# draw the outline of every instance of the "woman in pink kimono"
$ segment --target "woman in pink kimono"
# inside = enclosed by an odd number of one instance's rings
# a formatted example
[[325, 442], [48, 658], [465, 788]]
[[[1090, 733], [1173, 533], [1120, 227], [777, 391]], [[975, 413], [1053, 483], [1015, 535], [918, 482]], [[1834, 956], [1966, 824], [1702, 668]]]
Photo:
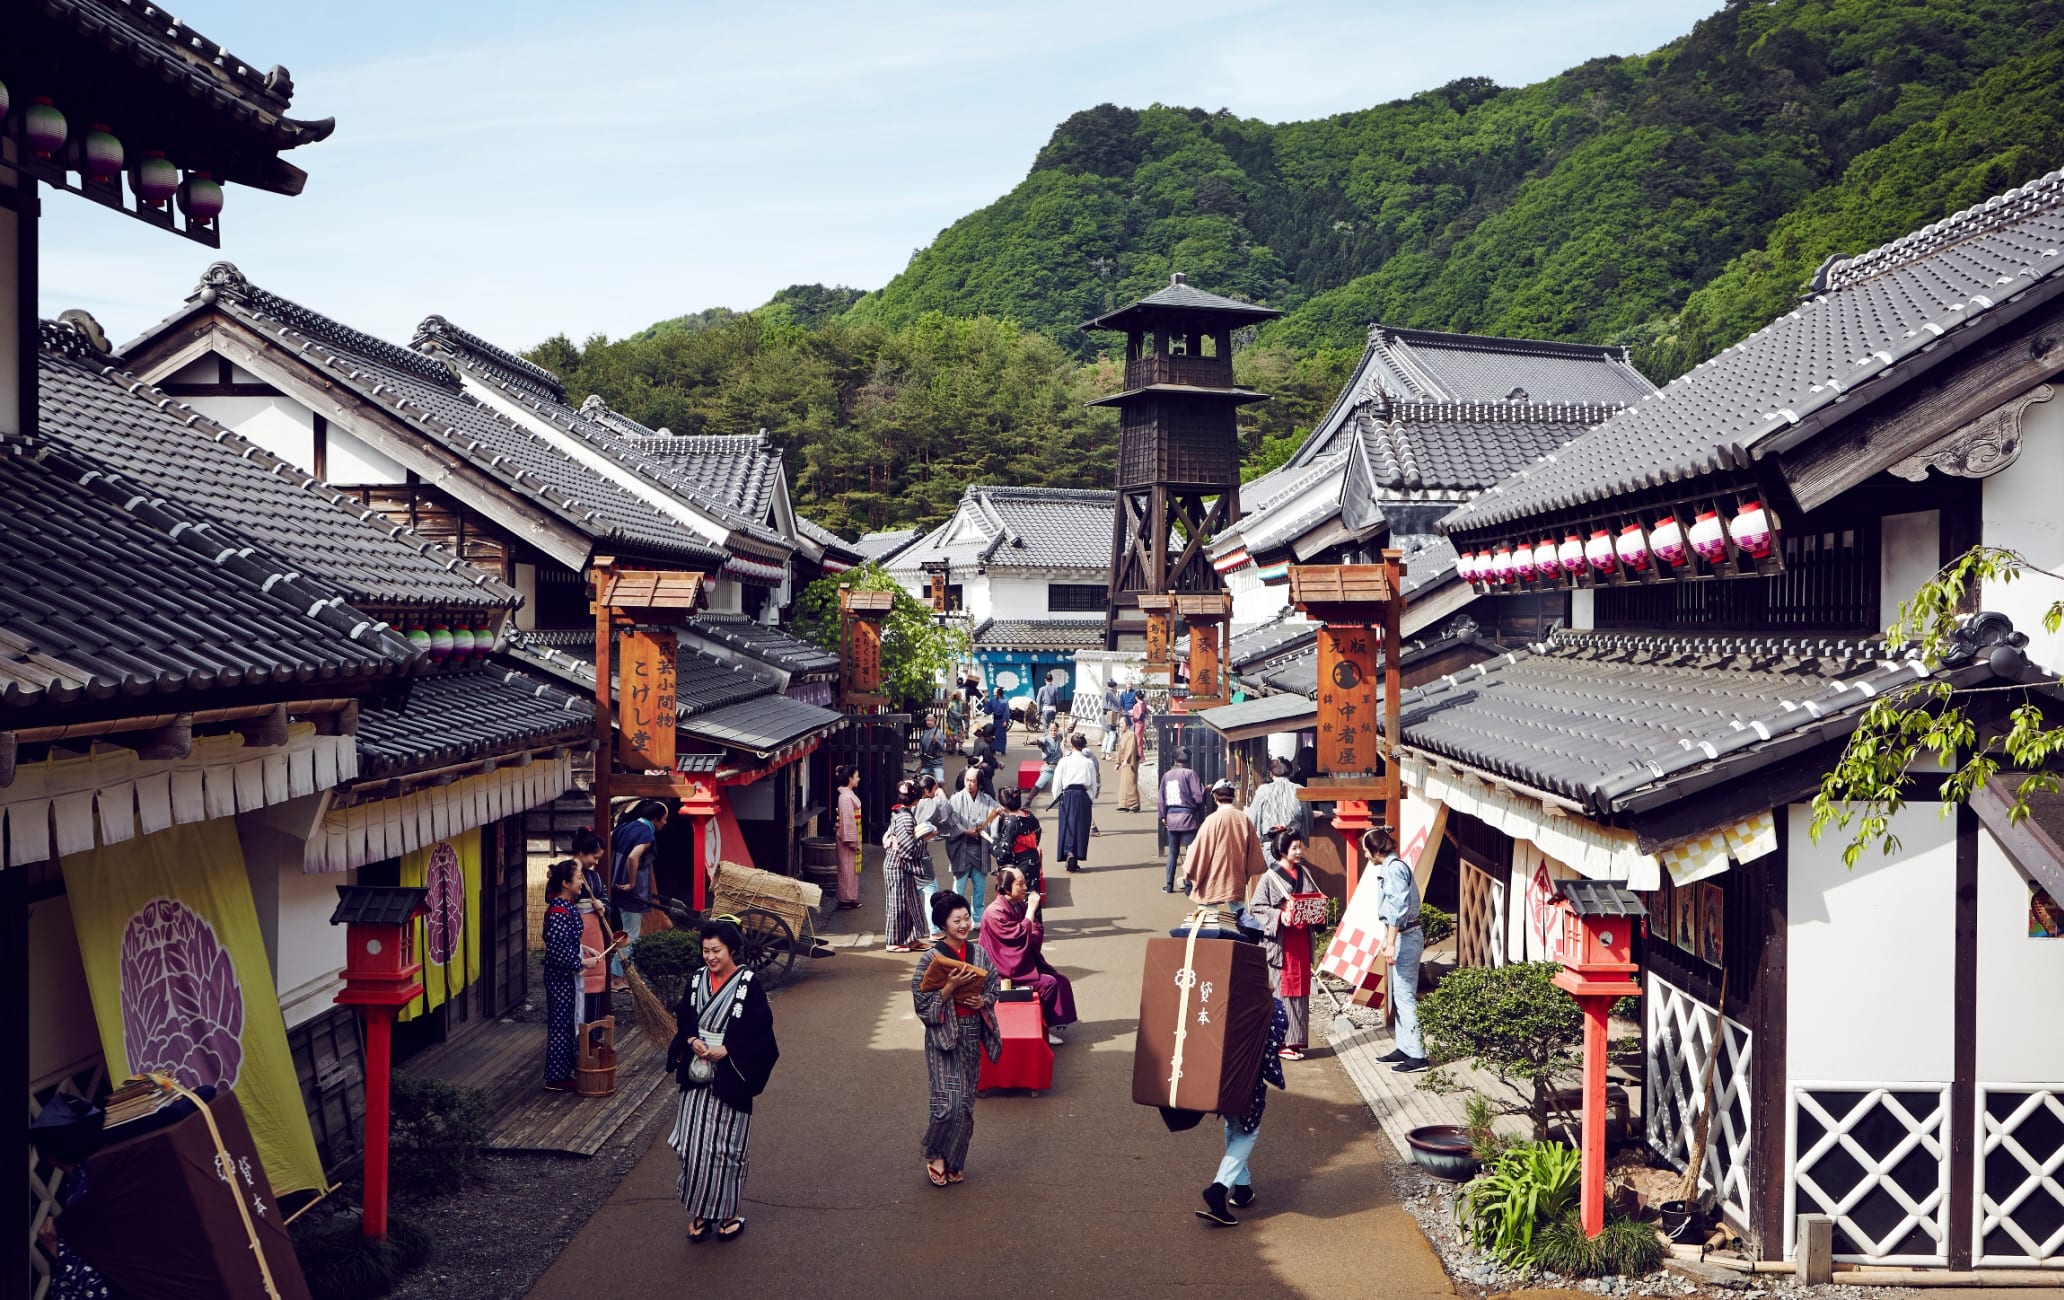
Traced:
[[857, 793], [859, 775], [856, 769], [841, 765], [834, 769], [834, 784], [836, 788], [836, 827], [835, 836], [838, 858], [836, 893], [839, 906], [845, 910], [860, 906], [858, 879], [861, 850], [862, 805]]

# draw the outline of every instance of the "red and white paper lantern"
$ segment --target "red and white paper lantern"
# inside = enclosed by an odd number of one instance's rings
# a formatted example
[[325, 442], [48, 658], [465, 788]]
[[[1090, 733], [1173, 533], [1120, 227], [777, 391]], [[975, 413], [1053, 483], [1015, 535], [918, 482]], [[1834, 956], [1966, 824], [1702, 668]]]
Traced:
[[1682, 528], [1675, 516], [1671, 515], [1658, 520], [1649, 533], [1649, 549], [1655, 559], [1674, 567], [1685, 563], [1689, 555], [1685, 542]]
[[1725, 528], [1715, 511], [1700, 511], [1689, 532], [1689, 541], [1693, 550], [1706, 562], [1716, 564], [1725, 559], [1727, 549]]
[[1770, 515], [1758, 501], [1749, 501], [1739, 508], [1731, 530], [1736, 546], [1753, 559], [1761, 560], [1770, 556], [1774, 548], [1773, 524]]
[[1616, 573], [1618, 566], [1618, 558], [1612, 538], [1607, 531], [1601, 529], [1593, 532], [1584, 548], [1585, 558], [1594, 572], [1602, 576]]

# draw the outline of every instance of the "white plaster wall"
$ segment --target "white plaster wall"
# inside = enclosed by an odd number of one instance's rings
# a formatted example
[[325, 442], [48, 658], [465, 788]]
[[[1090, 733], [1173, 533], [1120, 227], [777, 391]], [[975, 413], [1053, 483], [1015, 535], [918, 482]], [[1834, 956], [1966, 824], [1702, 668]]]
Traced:
[[2038, 1083], [2064, 1086], [2064, 1034], [2057, 1031], [2054, 1021], [2056, 1000], [2064, 993], [2064, 939], [2028, 937], [2028, 880], [1987, 831], [1979, 834], [1977, 1033], [1976, 1079], [1983, 1083]]
[[523, 603], [514, 613], [515, 626], [522, 630], [533, 630], [536, 624], [537, 580], [537, 564], [519, 562], [514, 567], [514, 585], [523, 597]]
[[1084, 614], [1053, 614], [1048, 611], [1047, 585], [1053, 580], [1047, 577], [1028, 578], [991, 573], [987, 577], [987, 592], [990, 608], [987, 614], [977, 616], [1014, 620], [1045, 620], [1051, 618], [1082, 618], [1091, 616]]
[[33, 974], [27, 991], [29, 1034], [28, 1076], [31, 1083], [72, 1068], [100, 1053], [101, 1047], [68, 901], [63, 895], [30, 904], [28, 917], [29, 967]]
[[1594, 602], [1595, 592], [1590, 589], [1573, 589], [1569, 594], [1570, 608], [1569, 627], [1573, 630], [1591, 630], [1595, 627], [1594, 612]]
[[[313, 415], [308, 409], [284, 396], [267, 397], [195, 397], [178, 399], [306, 473], [313, 473]], [[211, 371], [206, 378], [195, 382], [215, 382], [215, 358], [211, 356], [194, 363]], [[329, 464], [334, 479], [335, 460], [333, 456]], [[336, 445], [333, 433], [329, 445]]]
[[[2064, 485], [2064, 393], [2051, 400], [2027, 407], [2022, 420], [2023, 450], [2015, 465], [1982, 481], [1982, 534], [1985, 544], [2018, 550], [2035, 566], [2064, 573], [2064, 509], [2060, 509], [2059, 488]], [[2029, 657], [2053, 671], [2064, 668], [2064, 631], [2052, 635], [2042, 629], [2042, 614], [2054, 600], [2064, 597], [2064, 585], [2048, 577], [2030, 576], [2009, 584], [1987, 583], [1983, 591], [1983, 608], [2009, 614], [2018, 630], [2029, 634]]]
[[356, 883], [357, 872], [305, 874], [298, 863], [281, 864], [276, 876], [278, 948], [276, 958], [276, 982], [287, 1027], [291, 1028], [331, 1009], [346, 959], [345, 928], [328, 923], [337, 902], [336, 886]]
[[736, 579], [720, 577], [708, 585], [708, 613], [742, 613], [742, 593], [740, 584]]
[[326, 430], [326, 477], [328, 482], [345, 485], [406, 483], [408, 475], [404, 466], [332, 422]]
[[1262, 582], [1257, 568], [1250, 564], [1225, 576], [1225, 583], [1233, 598], [1232, 622], [1235, 635], [1268, 621], [1288, 606], [1288, 584], [1271, 586]]
[[1939, 571], [1941, 564], [1941, 528], [1939, 510], [1883, 515], [1881, 528], [1880, 623], [1887, 626], [1898, 617], [1899, 606]]
[[1831, 829], [1817, 845], [1809, 835], [1810, 805], [1789, 805], [1787, 1034], [1787, 1074], [1793, 1081], [1942, 1082], [1953, 1077], [1953, 922], [1955, 906], [1954, 818], [1939, 818], [1939, 803], [1911, 803], [1891, 824], [1902, 845], [1895, 857], [1868, 849], [1852, 872], [1842, 861], [1843, 836]]
[[[956, 575], [949, 573], [949, 584], [962, 586], [962, 610], [976, 626], [985, 619], [1005, 616], [996, 613], [995, 579], [985, 574]], [[929, 595], [921, 595], [920, 599], [929, 601]]]

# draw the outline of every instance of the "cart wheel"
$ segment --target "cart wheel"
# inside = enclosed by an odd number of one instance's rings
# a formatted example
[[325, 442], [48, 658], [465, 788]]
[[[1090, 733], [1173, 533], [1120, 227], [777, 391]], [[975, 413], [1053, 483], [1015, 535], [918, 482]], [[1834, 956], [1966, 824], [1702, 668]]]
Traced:
[[739, 964], [754, 973], [766, 990], [778, 987], [788, 974], [795, 961], [793, 934], [788, 924], [779, 916], [761, 909], [747, 907], [737, 919], [745, 943]]

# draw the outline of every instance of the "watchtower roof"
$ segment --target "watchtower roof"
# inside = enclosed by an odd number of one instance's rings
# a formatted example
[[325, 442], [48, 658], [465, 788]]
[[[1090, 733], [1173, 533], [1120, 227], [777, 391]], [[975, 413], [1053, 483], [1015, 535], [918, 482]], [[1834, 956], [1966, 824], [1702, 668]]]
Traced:
[[1216, 328], [1235, 328], [1279, 317], [1281, 312], [1202, 291], [1188, 284], [1182, 272], [1172, 274], [1170, 285], [1130, 304], [1085, 323], [1084, 331], [1103, 330], [1145, 331], [1159, 322], [1181, 320], [1200, 321]]

